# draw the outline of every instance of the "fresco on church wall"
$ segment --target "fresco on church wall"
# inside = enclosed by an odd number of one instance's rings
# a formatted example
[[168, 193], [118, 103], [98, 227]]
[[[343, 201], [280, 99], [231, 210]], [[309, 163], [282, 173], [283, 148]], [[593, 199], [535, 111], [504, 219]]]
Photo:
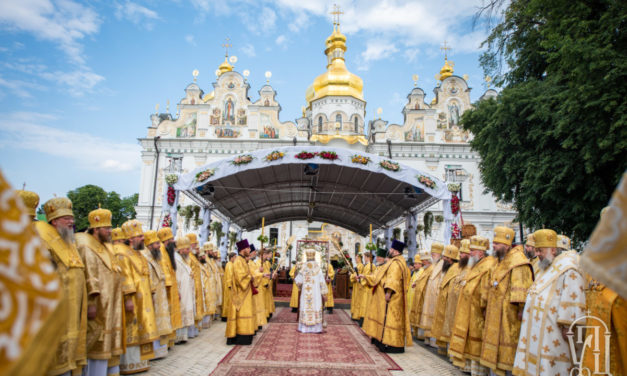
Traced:
[[224, 124], [231, 124], [235, 123], [235, 102], [231, 99], [233, 98], [229, 98], [225, 101], [223, 115]]
[[235, 138], [239, 137], [240, 133], [240, 131], [229, 127], [216, 127], [215, 131], [215, 135], [219, 138]]
[[216, 108], [215, 107], [212, 111], [212, 115], [210, 117], [210, 125], [215, 126], [219, 125], [220, 123], [220, 117], [221, 113], [220, 109]]
[[242, 109], [239, 109], [238, 112], [238, 116], [237, 125], [241, 126], [245, 126], [247, 123], [247, 121], [246, 110]]
[[177, 128], [176, 133], [176, 138], [184, 138], [195, 137], [196, 133], [197, 123], [197, 114], [192, 112], [187, 118], [185, 122], [182, 126]]
[[456, 101], [452, 101], [452, 102], [448, 104], [449, 118], [449, 127], [460, 124], [459, 123], [459, 117], [460, 115], [459, 106]]

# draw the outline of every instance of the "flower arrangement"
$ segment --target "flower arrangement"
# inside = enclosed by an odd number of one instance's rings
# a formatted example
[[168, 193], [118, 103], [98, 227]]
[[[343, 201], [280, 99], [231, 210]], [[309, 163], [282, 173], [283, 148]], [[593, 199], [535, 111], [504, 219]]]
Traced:
[[457, 194], [453, 194], [451, 200], [451, 211], [454, 216], [455, 216], [459, 213], [460, 209], [460, 203]]
[[251, 155], [242, 155], [237, 157], [232, 161], [230, 162], [234, 165], [238, 165], [236, 166], [247, 164], [251, 162], [252, 162], [253, 158]]
[[296, 155], [295, 154], [295, 158], [303, 160], [310, 159], [314, 158], [317, 154], [318, 153], [312, 153], [304, 151], [303, 151]]
[[371, 162], [371, 159], [369, 157], [355, 154], [357, 155], [353, 155], [351, 158], [352, 163], [361, 164], [366, 165]]
[[436, 184], [432, 179], [428, 177], [423, 175], [420, 175], [416, 177], [420, 183], [429, 188], [434, 189], [436, 188]]
[[207, 169], [196, 174], [196, 180], [197, 182], [201, 182], [206, 180], [215, 174], [215, 170], [213, 169]]
[[319, 153], [316, 154], [320, 157], [324, 159], [331, 160], [335, 160], [339, 159], [338, 154], [337, 156], [336, 152], [330, 151], [323, 151]]
[[170, 184], [167, 189], [167, 202], [169, 206], [173, 206], [175, 202], [176, 194], [175, 190], [174, 189]]
[[267, 155], [266, 154], [265, 160], [268, 161], [274, 161], [280, 159], [282, 159], [284, 156], [284, 152], [274, 151]]
[[370, 251], [376, 251], [377, 248], [375, 244], [371, 242], [368, 242], [365, 246], [366, 249]]
[[458, 183], [449, 183], [447, 186], [448, 190], [451, 192], [459, 192], [461, 189], [461, 185]]
[[166, 214], [162, 222], [162, 226], [160, 227], [171, 227], [172, 225], [172, 220], [170, 214]]
[[168, 185], [171, 186], [177, 183], [178, 181], [178, 175], [174, 174], [168, 174], [167, 176], [166, 174], [165, 180]]
[[437, 223], [442, 223], [444, 221], [444, 217], [441, 215], [436, 215], [434, 218]]
[[456, 239], [461, 239], [461, 230], [458, 224], [457, 223], [453, 223], [451, 227], [451, 238]]
[[379, 163], [382, 168], [383, 168], [390, 171], [396, 172], [400, 170], [400, 167], [398, 163], [388, 160], [383, 160]]

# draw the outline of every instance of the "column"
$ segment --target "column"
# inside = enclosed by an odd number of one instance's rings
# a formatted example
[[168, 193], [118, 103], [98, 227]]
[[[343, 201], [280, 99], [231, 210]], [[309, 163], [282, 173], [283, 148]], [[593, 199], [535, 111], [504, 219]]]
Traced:
[[408, 240], [408, 245], [407, 243], [408, 251], [408, 255], [409, 259], [413, 259], [416, 253], [417, 244], [416, 239], [417, 215], [414, 213], [408, 213], [406, 220], [406, 228]]
[[389, 226], [390, 227], [385, 227], [385, 229], [384, 231], [385, 237], [386, 251], [390, 249], [391, 248], [393, 232], [393, 227]]
[[211, 216], [212, 210], [207, 207], [203, 207], [202, 210], [201, 214], [203, 222], [201, 226], [200, 233], [200, 239], [199, 244], [202, 245], [208, 240], [210, 231], [208, 227], [211, 219]]
[[220, 241], [220, 245], [221, 261], [223, 261], [227, 259], [227, 255], [228, 249], [227, 245], [228, 241], [228, 236], [231, 223], [228, 220], [223, 222], [223, 230], [224, 234], [221, 240]]

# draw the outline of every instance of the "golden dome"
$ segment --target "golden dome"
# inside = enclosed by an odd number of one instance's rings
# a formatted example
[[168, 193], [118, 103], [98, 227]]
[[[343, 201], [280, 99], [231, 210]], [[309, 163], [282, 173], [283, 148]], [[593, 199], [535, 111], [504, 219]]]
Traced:
[[348, 71], [344, 58], [344, 53], [347, 49], [346, 44], [346, 36], [341, 33], [338, 25], [330, 36], [326, 40], [325, 54], [327, 55], [327, 71], [316, 78], [313, 83], [306, 91], [306, 99], [309, 105], [314, 100], [328, 96], [351, 96], [357, 99], [363, 100], [363, 82], [360, 77]]
[[454, 71], [452, 66], [450, 65], [448, 60], [445, 57], [445, 62], [443, 67], [441, 68], [440, 73], [440, 80], [442, 81], [447, 78], [453, 75]]
[[229, 64], [229, 63], [226, 56], [225, 59], [223, 63], [218, 67], [218, 76], [222, 75], [223, 73], [232, 71], [233, 70], [233, 66]]

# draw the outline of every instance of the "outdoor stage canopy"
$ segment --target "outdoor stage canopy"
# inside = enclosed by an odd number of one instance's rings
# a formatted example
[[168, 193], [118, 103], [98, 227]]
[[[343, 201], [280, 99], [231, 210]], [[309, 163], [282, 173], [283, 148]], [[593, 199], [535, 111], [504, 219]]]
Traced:
[[[199, 167], [188, 173], [180, 175], [173, 186], [177, 193], [182, 192], [205, 210], [217, 211], [228, 221], [243, 230], [253, 230], [260, 227], [263, 217], [266, 225], [284, 221], [301, 220], [325, 222], [343, 227], [366, 237], [372, 224], [373, 229], [379, 229], [410, 213], [416, 214], [442, 199], [445, 223], [452, 220], [450, 205], [451, 194], [446, 183], [426, 172], [409, 167], [380, 156], [348, 149], [314, 146], [295, 146], [259, 150], [227, 158]], [[169, 207], [165, 199], [164, 212], [176, 215], [176, 203]]]

